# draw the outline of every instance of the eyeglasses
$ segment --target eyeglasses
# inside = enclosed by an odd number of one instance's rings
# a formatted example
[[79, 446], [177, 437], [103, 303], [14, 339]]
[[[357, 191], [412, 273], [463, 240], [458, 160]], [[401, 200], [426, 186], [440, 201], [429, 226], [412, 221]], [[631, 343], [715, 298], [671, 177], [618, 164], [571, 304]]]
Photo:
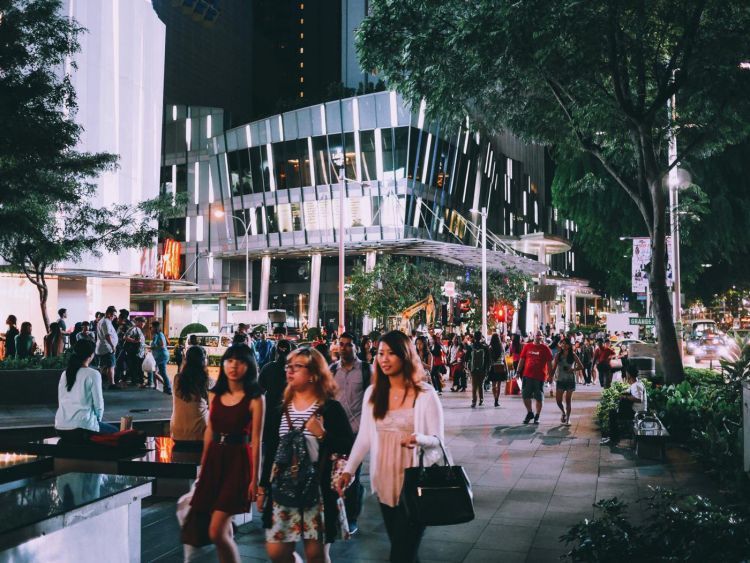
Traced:
[[308, 366], [304, 364], [288, 364], [284, 366], [286, 371], [296, 372], [302, 369], [307, 369]]

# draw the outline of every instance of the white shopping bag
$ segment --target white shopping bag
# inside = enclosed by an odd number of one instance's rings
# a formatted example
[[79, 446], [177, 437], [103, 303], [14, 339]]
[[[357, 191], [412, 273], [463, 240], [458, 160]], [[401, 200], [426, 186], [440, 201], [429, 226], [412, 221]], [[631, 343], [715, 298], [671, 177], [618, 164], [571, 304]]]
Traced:
[[[193, 497], [198, 480], [196, 480], [189, 491], [178, 499], [176, 506], [176, 517], [181, 528], [190, 509], [190, 503]], [[184, 563], [190, 563], [196, 560], [203, 555], [214, 549], [214, 546], [211, 545], [198, 548], [190, 545], [183, 545], [183, 559]]]

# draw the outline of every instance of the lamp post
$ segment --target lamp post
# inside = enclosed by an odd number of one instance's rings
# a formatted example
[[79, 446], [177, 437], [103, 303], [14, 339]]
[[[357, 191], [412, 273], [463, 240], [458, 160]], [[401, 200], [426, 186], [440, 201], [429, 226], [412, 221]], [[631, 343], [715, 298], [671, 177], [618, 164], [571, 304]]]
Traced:
[[[678, 211], [680, 179], [676, 163], [677, 157], [677, 142], [674, 127], [670, 126], [669, 133], [668, 162], [671, 167], [668, 177], [670, 209], [670, 221], [672, 228], [672, 250], [674, 262], [673, 267], [673, 318], [677, 332], [681, 334], [681, 284], [680, 261], [680, 232]], [[668, 106], [670, 123], [674, 124], [675, 114], [675, 105], [676, 97], [674, 94]], [[682, 346], [680, 345], [680, 352], [682, 355]]]
[[482, 323], [481, 328], [483, 336], [486, 337], [488, 333], [487, 320], [487, 224], [487, 208], [482, 206], [481, 211], [472, 208], [471, 212], [480, 214], [482, 219], [481, 227], [482, 233], [482, 253], [481, 257], [482, 271]]
[[[233, 216], [233, 219], [240, 222], [244, 228], [245, 244], [245, 309], [247, 313], [251, 310], [250, 303], [250, 297], [251, 290], [250, 283], [249, 260], [249, 236], [250, 226], [240, 216]], [[216, 210], [213, 215], [217, 218], [223, 218], [226, 213], [222, 210]]]
[[343, 150], [339, 150], [331, 155], [331, 161], [337, 168], [339, 172], [339, 180], [341, 184], [339, 190], [339, 274], [338, 278], [339, 286], [339, 318], [338, 335], [342, 334], [345, 330], [345, 256], [344, 233], [345, 219], [344, 221], [345, 209], [345, 198], [346, 184], [347, 180], [345, 174], [345, 157]]

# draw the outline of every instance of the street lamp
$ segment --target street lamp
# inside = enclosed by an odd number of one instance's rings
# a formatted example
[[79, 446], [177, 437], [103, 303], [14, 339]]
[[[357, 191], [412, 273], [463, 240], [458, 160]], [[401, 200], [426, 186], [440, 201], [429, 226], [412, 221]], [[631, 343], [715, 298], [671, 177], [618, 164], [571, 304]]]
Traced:
[[488, 334], [487, 321], [487, 223], [487, 208], [482, 206], [481, 210], [473, 209], [469, 212], [481, 214], [482, 220], [481, 226], [482, 232], [482, 255], [481, 259], [482, 263], [482, 324], [481, 328], [484, 338]]
[[[240, 216], [233, 216], [233, 219], [239, 221], [242, 225], [244, 229], [245, 241], [245, 308], [246, 312], [250, 312], [250, 297], [249, 297], [251, 290], [250, 283], [249, 260], [249, 236], [250, 226]], [[225, 214], [224, 210], [219, 209], [214, 212], [214, 217], [219, 218], [223, 218]]]
[[339, 321], [338, 334], [341, 335], [345, 330], [345, 256], [344, 233], [345, 198], [346, 184], [347, 180], [345, 174], [345, 156], [341, 148], [330, 156], [332, 162], [339, 172], [339, 181], [343, 182], [340, 187], [339, 192], [339, 277]]

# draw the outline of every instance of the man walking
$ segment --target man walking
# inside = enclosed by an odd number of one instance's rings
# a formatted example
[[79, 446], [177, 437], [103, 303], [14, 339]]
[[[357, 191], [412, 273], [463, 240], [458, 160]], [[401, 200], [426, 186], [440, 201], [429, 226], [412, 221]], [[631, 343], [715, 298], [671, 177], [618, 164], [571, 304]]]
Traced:
[[[522, 423], [527, 424], [533, 419], [534, 424], [538, 424], [543, 402], [544, 383], [546, 378], [552, 374], [552, 361], [553, 357], [549, 347], [544, 342], [544, 335], [543, 331], [537, 331], [534, 338], [534, 342], [526, 344], [521, 352], [517, 373], [522, 376], [522, 400], [528, 412]], [[532, 413], [532, 399], [536, 400], [536, 414]]]
[[272, 354], [274, 346], [272, 342], [267, 339], [265, 331], [260, 331], [259, 338], [256, 339], [255, 345], [256, 355], [258, 362], [258, 364], [261, 369], [272, 360]]
[[117, 348], [115, 352], [115, 381], [120, 384], [124, 384], [127, 367], [127, 355], [124, 348], [126, 341], [126, 336], [134, 324], [129, 320], [129, 311], [126, 309], [120, 309], [116, 323], [113, 323], [117, 331], [117, 335], [118, 339]]
[[113, 325], [112, 321], [115, 317], [117, 309], [113, 306], [109, 306], [106, 310], [104, 317], [98, 322], [96, 331], [97, 335], [97, 339], [95, 352], [96, 354], [100, 371], [107, 381], [110, 389], [116, 388], [114, 378], [115, 350], [117, 349], [118, 339], [117, 333]]
[[490, 368], [490, 357], [489, 350], [480, 331], [475, 331], [473, 337], [473, 343], [469, 349], [467, 366], [471, 376], [472, 390], [472, 400], [471, 407], [475, 408], [477, 404], [477, 396], [479, 400], [479, 406], [483, 406], [484, 386], [484, 381]]
[[[357, 357], [352, 333], [344, 332], [339, 337], [340, 360], [331, 364], [330, 368], [338, 387], [336, 394], [336, 400], [340, 402], [346, 413], [355, 436], [359, 430], [362, 411], [364, 392], [370, 384], [371, 376], [371, 367], [367, 362], [363, 362]], [[361, 512], [364, 493], [364, 489], [360, 482], [360, 469], [358, 469], [352, 484], [347, 491], [345, 503], [351, 534], [358, 531], [357, 521]]]
[[610, 340], [599, 341], [599, 346], [594, 354], [593, 360], [596, 366], [599, 376], [599, 380], [601, 387], [606, 389], [611, 387], [612, 377], [611, 358], [615, 356], [615, 352], [610, 346]]

